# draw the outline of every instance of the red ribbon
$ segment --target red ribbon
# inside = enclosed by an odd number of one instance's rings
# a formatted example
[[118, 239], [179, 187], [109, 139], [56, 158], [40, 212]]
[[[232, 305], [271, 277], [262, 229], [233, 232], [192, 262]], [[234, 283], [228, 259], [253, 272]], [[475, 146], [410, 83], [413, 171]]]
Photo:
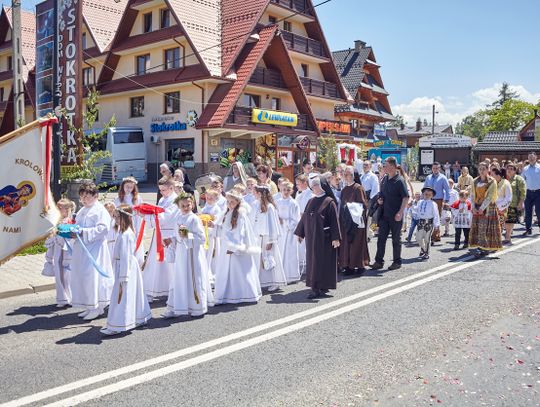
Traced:
[[51, 162], [52, 140], [52, 128], [53, 124], [58, 123], [58, 118], [53, 117], [48, 119], [41, 122], [39, 127], [47, 127], [46, 132], [45, 142], [44, 173], [44, 184], [45, 188], [44, 199], [44, 206], [47, 211], [49, 204], [50, 183], [51, 173]]
[[[163, 208], [155, 205], [149, 204], [142, 204], [133, 207], [134, 210], [144, 215], [153, 215], [155, 219], [155, 231], [157, 242], [157, 258], [159, 262], [164, 262], [164, 249], [161, 232], [158, 214], [166, 212]], [[139, 248], [142, 241], [142, 236], [144, 229], [145, 224], [144, 220], [143, 220], [137, 241], [136, 250]]]

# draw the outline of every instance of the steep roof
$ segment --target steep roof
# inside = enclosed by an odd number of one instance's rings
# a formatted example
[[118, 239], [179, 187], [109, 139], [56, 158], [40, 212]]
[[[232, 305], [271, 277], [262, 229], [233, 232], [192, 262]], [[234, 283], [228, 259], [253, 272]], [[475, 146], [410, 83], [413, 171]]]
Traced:
[[127, 0], [111, 1], [105, 2], [101, 0], [83, 0], [83, 18], [100, 52], [106, 51], [110, 45], [114, 37], [119, 25], [128, 2]]
[[363, 67], [372, 52], [372, 47], [365, 47], [357, 51], [351, 49], [333, 52], [333, 57], [336, 68], [341, 78], [341, 80], [345, 88], [353, 95], [355, 95], [362, 82], [365, 75], [363, 71]]
[[[35, 60], [36, 44], [35, 40], [36, 36], [35, 30], [36, 26], [36, 19], [34, 13], [26, 10], [21, 10], [21, 38], [22, 42], [21, 47], [22, 56], [24, 61], [23, 72], [23, 76], [25, 81], [27, 80], [29, 71], [33, 69], [35, 65]], [[3, 7], [3, 11], [8, 19], [9, 28], [12, 28], [12, 12], [11, 8]]]
[[483, 140], [477, 143], [473, 148], [473, 150], [478, 152], [497, 151], [503, 151], [522, 152], [535, 151], [540, 152], [540, 142], [536, 141], [520, 141], [518, 131], [510, 131], [508, 132], [493, 132], [487, 133]]

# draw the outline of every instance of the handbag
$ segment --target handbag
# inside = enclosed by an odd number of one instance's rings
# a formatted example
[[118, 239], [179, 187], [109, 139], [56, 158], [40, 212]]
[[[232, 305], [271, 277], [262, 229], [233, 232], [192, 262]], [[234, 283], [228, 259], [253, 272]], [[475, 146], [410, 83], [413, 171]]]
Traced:
[[276, 262], [274, 256], [268, 251], [266, 251], [262, 256], [262, 262], [263, 268], [265, 271], [269, 271], [276, 267]]

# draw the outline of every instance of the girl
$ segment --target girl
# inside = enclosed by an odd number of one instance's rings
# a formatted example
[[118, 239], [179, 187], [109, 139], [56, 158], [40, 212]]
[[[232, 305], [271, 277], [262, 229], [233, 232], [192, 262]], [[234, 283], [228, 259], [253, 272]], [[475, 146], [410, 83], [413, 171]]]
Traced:
[[[506, 178], [506, 172], [504, 169], [492, 168], [491, 174], [497, 183], [498, 196], [496, 202], [499, 218], [499, 222], [501, 226], [501, 234], [504, 230], [509, 207], [512, 200], [512, 188], [510, 182]], [[503, 243], [509, 243], [506, 239]]]
[[221, 178], [221, 177], [216, 176], [215, 180], [212, 183], [211, 188], [217, 190], [219, 195], [218, 197], [217, 204], [222, 212], [225, 212], [227, 204], [225, 197], [223, 195], [223, 182]]
[[[70, 288], [71, 269], [70, 265], [71, 261], [71, 248], [73, 244], [73, 240], [64, 238], [54, 234], [45, 241], [45, 246], [47, 250], [45, 257], [46, 261], [44, 268], [44, 275], [55, 276], [56, 299], [57, 307], [62, 308], [71, 305], [71, 286]], [[67, 199], [62, 199], [57, 202], [57, 206], [60, 212], [61, 218], [59, 224], [74, 224], [73, 213], [75, 209], [75, 203]]]
[[248, 178], [246, 184], [247, 184], [246, 189], [246, 193], [243, 197], [243, 202], [248, 205], [253, 209], [253, 207], [256, 201], [256, 199], [254, 195], [254, 189], [257, 184], [257, 180], [254, 178]]
[[258, 182], [259, 185], [265, 185], [270, 188], [270, 192], [272, 196], [277, 193], [278, 193], [278, 189], [275, 183], [271, 180], [272, 171], [270, 167], [266, 165], [259, 165], [256, 170], [257, 174]]
[[[71, 267], [73, 272], [71, 281], [72, 297], [72, 303], [74, 307], [84, 308], [83, 312], [78, 315], [85, 320], [92, 320], [103, 314], [105, 307], [109, 304], [113, 282], [112, 264], [107, 244], [107, 236], [112, 223], [107, 211], [98, 200], [99, 195], [97, 186], [92, 182], [84, 182], [79, 189], [79, 195], [83, 208], [78, 211], [76, 218], [76, 224], [80, 229], [79, 235], [82, 243], [78, 240], [74, 241]], [[77, 237], [73, 232], [72, 237]]]
[[[127, 205], [131, 207], [143, 204], [142, 197], [139, 195], [138, 182], [134, 177], [127, 177], [123, 179], [119, 189], [118, 196], [114, 202], [115, 207], [119, 207], [122, 205]], [[140, 233], [142, 233], [144, 238], [144, 230], [141, 231], [142, 219], [141, 217], [135, 216], [132, 220], [136, 239], [138, 238]], [[145, 251], [143, 242], [143, 238], [138, 250], [136, 256], [140, 266], [143, 264]]]
[[276, 209], [272, 197], [270, 188], [266, 185], [259, 185], [255, 187], [255, 195], [257, 199], [257, 204], [253, 211], [252, 215], [255, 235], [258, 239], [262, 252], [259, 261], [259, 275], [261, 287], [268, 287], [268, 291], [272, 292], [287, 284], [287, 280], [283, 269], [283, 265], [278, 243], [280, 235], [280, 224]]
[[116, 206], [111, 202], [107, 202], [103, 205], [108, 212], [111, 218], [111, 223], [109, 231], [107, 237], [107, 243], [113, 267], [114, 267], [114, 261], [112, 258], [116, 241], [118, 234], [118, 228], [115, 221], [114, 214]]
[[[160, 263], [157, 256], [158, 249], [156, 232], [154, 230], [154, 235], [152, 239], [150, 248], [147, 257], [145, 267], [143, 267], [143, 276], [145, 293], [148, 297], [150, 303], [157, 297], [168, 295], [170, 275], [173, 269], [173, 264], [164, 261]], [[177, 208], [173, 203], [177, 196], [174, 191], [174, 183], [173, 179], [164, 177], [159, 180], [158, 185], [162, 197], [159, 201], [158, 205], [166, 211], [158, 216], [163, 242], [171, 243], [175, 233], [173, 223]], [[147, 221], [155, 228], [155, 220], [154, 216], [148, 216]]]
[[214, 226], [222, 216], [221, 208], [216, 204], [219, 196], [219, 192], [213, 188], [206, 191], [206, 204], [202, 210], [202, 214], [208, 215], [212, 216], [214, 220], [209, 224], [208, 239], [209, 239], [208, 248], [206, 252], [206, 258], [208, 270], [212, 280], [215, 280], [215, 267], [214, 260], [219, 250], [219, 240], [216, 229]]
[[119, 233], [113, 252], [113, 259], [115, 279], [108, 313], [107, 324], [100, 332], [105, 335], [114, 335], [146, 324], [151, 317], [151, 311], [144, 292], [141, 271], [135, 254], [136, 238], [132, 222], [133, 210], [131, 206], [122, 205], [115, 210], [114, 217]]
[[283, 258], [283, 266], [286, 278], [288, 283], [296, 282], [300, 280], [299, 243], [294, 233], [300, 219], [300, 209], [298, 203], [292, 198], [293, 186], [292, 182], [284, 182], [282, 186], [282, 197], [276, 203], [281, 228], [281, 232], [278, 243], [281, 254]]
[[505, 241], [508, 245], [512, 243], [512, 235], [515, 223], [519, 223], [520, 213], [523, 209], [526, 195], [526, 185], [525, 181], [521, 176], [517, 174], [518, 165], [511, 162], [507, 164], [506, 172], [507, 170], [507, 178], [511, 186], [512, 192], [512, 198], [508, 210], [505, 227], [506, 230]]
[[175, 198], [175, 203], [180, 210], [176, 214], [174, 221], [176, 245], [176, 259], [171, 280], [166, 312], [161, 315], [165, 318], [172, 318], [182, 315], [201, 316], [207, 313], [209, 305], [213, 306], [213, 299], [204, 249], [205, 237], [202, 221], [193, 211], [195, 203], [192, 195], [184, 193]]
[[[300, 218], [301, 218], [309, 201], [313, 196], [312, 192], [308, 184], [308, 178], [304, 173], [296, 177], [296, 185], [297, 189], [296, 200], [299, 206]], [[306, 249], [305, 242], [303, 239], [299, 246], [299, 259], [301, 274], [304, 274], [305, 270], [306, 262]]]
[[217, 262], [220, 266], [216, 271], [215, 290], [216, 304], [235, 303], [255, 303], [261, 298], [261, 293], [256, 252], [260, 252], [248, 217], [245, 208], [241, 206], [242, 196], [233, 190], [226, 194], [227, 204], [227, 211], [219, 225], [218, 234], [222, 242]]

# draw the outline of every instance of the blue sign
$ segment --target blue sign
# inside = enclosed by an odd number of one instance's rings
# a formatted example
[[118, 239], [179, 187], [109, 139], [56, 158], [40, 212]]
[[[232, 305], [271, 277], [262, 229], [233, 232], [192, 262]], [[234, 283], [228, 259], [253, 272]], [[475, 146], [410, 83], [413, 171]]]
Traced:
[[183, 123], [179, 121], [177, 121], [173, 123], [167, 123], [163, 122], [160, 124], [157, 123], [151, 124], [150, 129], [151, 133], [165, 132], [176, 131], [183, 131], [187, 130], [187, 123]]

